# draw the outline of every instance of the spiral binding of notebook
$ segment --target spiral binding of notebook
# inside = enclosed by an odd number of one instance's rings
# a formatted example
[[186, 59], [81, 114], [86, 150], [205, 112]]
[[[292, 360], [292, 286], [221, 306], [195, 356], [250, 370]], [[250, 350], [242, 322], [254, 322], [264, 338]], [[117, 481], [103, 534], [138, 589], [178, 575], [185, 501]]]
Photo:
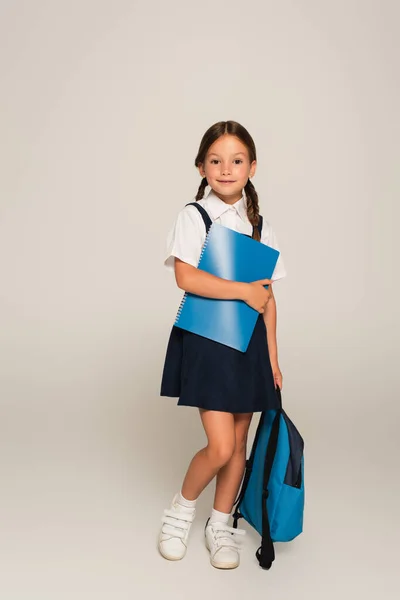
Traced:
[[[211, 225], [207, 234], [204, 241], [199, 260], [198, 265], [199, 266], [205, 250], [207, 245], [209, 241], [210, 233], [213, 227]], [[178, 323], [184, 304], [188, 295], [186, 291], [180, 303], [178, 310], [175, 322], [175, 326]]]

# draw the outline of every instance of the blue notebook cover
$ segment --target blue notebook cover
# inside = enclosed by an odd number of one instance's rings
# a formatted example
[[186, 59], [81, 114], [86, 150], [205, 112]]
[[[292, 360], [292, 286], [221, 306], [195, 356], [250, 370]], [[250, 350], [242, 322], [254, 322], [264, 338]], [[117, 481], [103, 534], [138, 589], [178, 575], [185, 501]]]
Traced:
[[[271, 279], [280, 252], [260, 242], [219, 224], [213, 223], [210, 228], [204, 243], [199, 261], [198, 268], [214, 275], [228, 280], [249, 283], [257, 280]], [[239, 300], [226, 300], [206, 298], [189, 293], [185, 293], [176, 317], [175, 326], [223, 344], [243, 352], [247, 350], [259, 313], [243, 301]]]

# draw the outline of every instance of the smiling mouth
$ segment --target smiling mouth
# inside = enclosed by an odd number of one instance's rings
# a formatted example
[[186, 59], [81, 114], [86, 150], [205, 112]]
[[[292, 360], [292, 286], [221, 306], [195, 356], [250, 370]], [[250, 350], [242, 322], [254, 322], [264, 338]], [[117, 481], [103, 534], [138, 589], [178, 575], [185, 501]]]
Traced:
[[227, 181], [219, 180], [218, 181], [218, 182], [223, 183], [233, 183], [236, 181], [230, 180], [225, 180]]

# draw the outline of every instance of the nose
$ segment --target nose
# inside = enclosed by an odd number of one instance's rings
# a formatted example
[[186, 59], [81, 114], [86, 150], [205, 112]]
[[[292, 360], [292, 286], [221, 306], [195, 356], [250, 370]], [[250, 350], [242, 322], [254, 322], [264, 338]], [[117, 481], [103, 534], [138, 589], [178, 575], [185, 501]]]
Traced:
[[224, 166], [223, 165], [222, 174], [225, 175], [230, 174], [231, 171], [230, 170], [229, 164]]

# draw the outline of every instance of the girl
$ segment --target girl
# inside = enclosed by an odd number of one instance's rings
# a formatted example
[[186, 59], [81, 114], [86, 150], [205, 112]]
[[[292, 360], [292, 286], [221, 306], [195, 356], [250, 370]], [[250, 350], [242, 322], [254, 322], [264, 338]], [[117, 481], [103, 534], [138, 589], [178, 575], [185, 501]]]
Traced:
[[253, 413], [279, 407], [275, 386], [282, 387], [282, 375], [279, 369], [276, 336], [276, 305], [271, 283], [287, 275], [280, 255], [271, 279], [246, 284], [222, 279], [197, 269], [203, 242], [211, 222], [216, 222], [278, 249], [277, 239], [269, 223], [260, 217], [257, 192], [250, 180], [256, 172], [256, 152], [253, 139], [245, 128], [235, 121], [221, 121], [211, 126], [203, 136], [195, 163], [202, 178], [196, 197], [196, 204], [182, 208], [168, 237], [168, 256], [164, 264], [175, 271], [177, 286], [187, 292], [211, 298], [242, 300], [260, 313], [246, 353], [244, 353], [173, 326], [168, 344], [161, 384], [161, 396], [179, 397], [178, 405], [197, 407], [209, 443], [192, 458], [180, 491], [174, 497], [169, 509], [164, 510], [158, 544], [161, 555], [170, 560], [181, 560], [186, 552], [189, 533], [195, 514], [196, 502], [200, 494], [216, 475], [214, 506], [205, 528], [205, 541], [210, 554], [211, 563], [215, 568], [229, 569], [239, 566], [240, 537], [246, 532], [227, 525], [245, 468], [247, 435]]

